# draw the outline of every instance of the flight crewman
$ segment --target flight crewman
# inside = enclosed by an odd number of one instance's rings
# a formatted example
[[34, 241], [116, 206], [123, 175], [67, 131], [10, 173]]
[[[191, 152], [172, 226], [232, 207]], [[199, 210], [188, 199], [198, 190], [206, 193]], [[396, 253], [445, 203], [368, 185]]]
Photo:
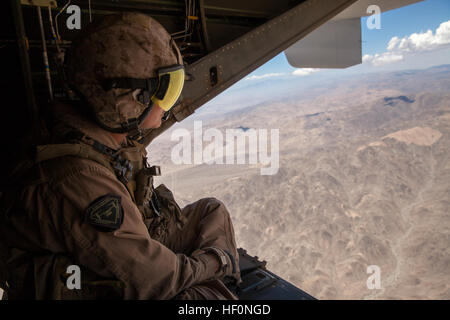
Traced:
[[[171, 192], [163, 185], [153, 188], [153, 177], [159, 174], [159, 167], [147, 165], [145, 147], [138, 142], [144, 131], [159, 126], [181, 94], [184, 81], [184, 68], [179, 49], [165, 29], [151, 17], [138, 13], [123, 13], [107, 16], [87, 27], [73, 43], [65, 61], [69, 86], [81, 99], [77, 102], [58, 102], [53, 105], [53, 122], [49, 144], [37, 146], [35, 158], [21, 173], [11, 190], [3, 194], [0, 228], [0, 241], [8, 248], [7, 257], [9, 298], [56, 299], [94, 299], [105, 298], [134, 299], [237, 299], [224, 283], [240, 281], [238, 256], [232, 222], [229, 214], [223, 203], [213, 198], [202, 199], [181, 209], [175, 201]], [[81, 288], [72, 288], [66, 284], [73, 280], [69, 266], [80, 267]]]

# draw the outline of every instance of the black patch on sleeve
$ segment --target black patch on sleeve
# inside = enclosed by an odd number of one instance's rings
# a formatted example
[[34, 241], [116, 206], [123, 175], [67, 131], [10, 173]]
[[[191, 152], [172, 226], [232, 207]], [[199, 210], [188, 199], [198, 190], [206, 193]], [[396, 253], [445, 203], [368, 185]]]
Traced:
[[123, 221], [123, 210], [121, 204], [121, 197], [117, 195], [108, 194], [98, 198], [91, 203], [86, 210], [85, 215], [87, 222], [96, 227], [101, 231], [110, 231], [117, 230], [121, 225]]

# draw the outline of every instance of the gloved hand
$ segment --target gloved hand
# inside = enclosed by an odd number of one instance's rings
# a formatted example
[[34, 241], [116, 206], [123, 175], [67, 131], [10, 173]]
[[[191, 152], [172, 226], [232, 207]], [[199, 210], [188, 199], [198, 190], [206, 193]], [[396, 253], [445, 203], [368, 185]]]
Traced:
[[[238, 274], [238, 269], [237, 262], [236, 258], [227, 251], [217, 247], [206, 247], [195, 251], [192, 255], [192, 257], [202, 260], [206, 265], [213, 278], [218, 279], [222, 278], [226, 276], [230, 276], [236, 278], [236, 279], [240, 278]], [[217, 271], [217, 262], [219, 266]]]

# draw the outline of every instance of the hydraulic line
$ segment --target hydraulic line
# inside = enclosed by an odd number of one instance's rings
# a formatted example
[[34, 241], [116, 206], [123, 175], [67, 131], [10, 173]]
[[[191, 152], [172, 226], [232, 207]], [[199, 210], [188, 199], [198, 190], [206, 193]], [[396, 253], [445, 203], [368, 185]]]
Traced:
[[47, 84], [49, 95], [50, 101], [53, 100], [53, 92], [51, 80], [50, 70], [48, 58], [46, 42], [41, 11], [41, 10], [40, 6], [37, 6], [37, 12], [39, 21], [41, 37], [42, 45], [42, 49], [43, 59]]

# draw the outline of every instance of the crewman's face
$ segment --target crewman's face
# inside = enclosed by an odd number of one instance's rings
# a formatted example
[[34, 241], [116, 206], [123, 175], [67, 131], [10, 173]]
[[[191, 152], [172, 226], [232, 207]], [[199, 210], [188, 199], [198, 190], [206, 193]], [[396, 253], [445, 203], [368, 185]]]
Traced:
[[165, 112], [163, 109], [162, 109], [155, 103], [154, 105], [147, 116], [142, 122], [140, 126], [141, 129], [148, 129], [157, 128], [161, 126], [162, 120], [161, 120]]

